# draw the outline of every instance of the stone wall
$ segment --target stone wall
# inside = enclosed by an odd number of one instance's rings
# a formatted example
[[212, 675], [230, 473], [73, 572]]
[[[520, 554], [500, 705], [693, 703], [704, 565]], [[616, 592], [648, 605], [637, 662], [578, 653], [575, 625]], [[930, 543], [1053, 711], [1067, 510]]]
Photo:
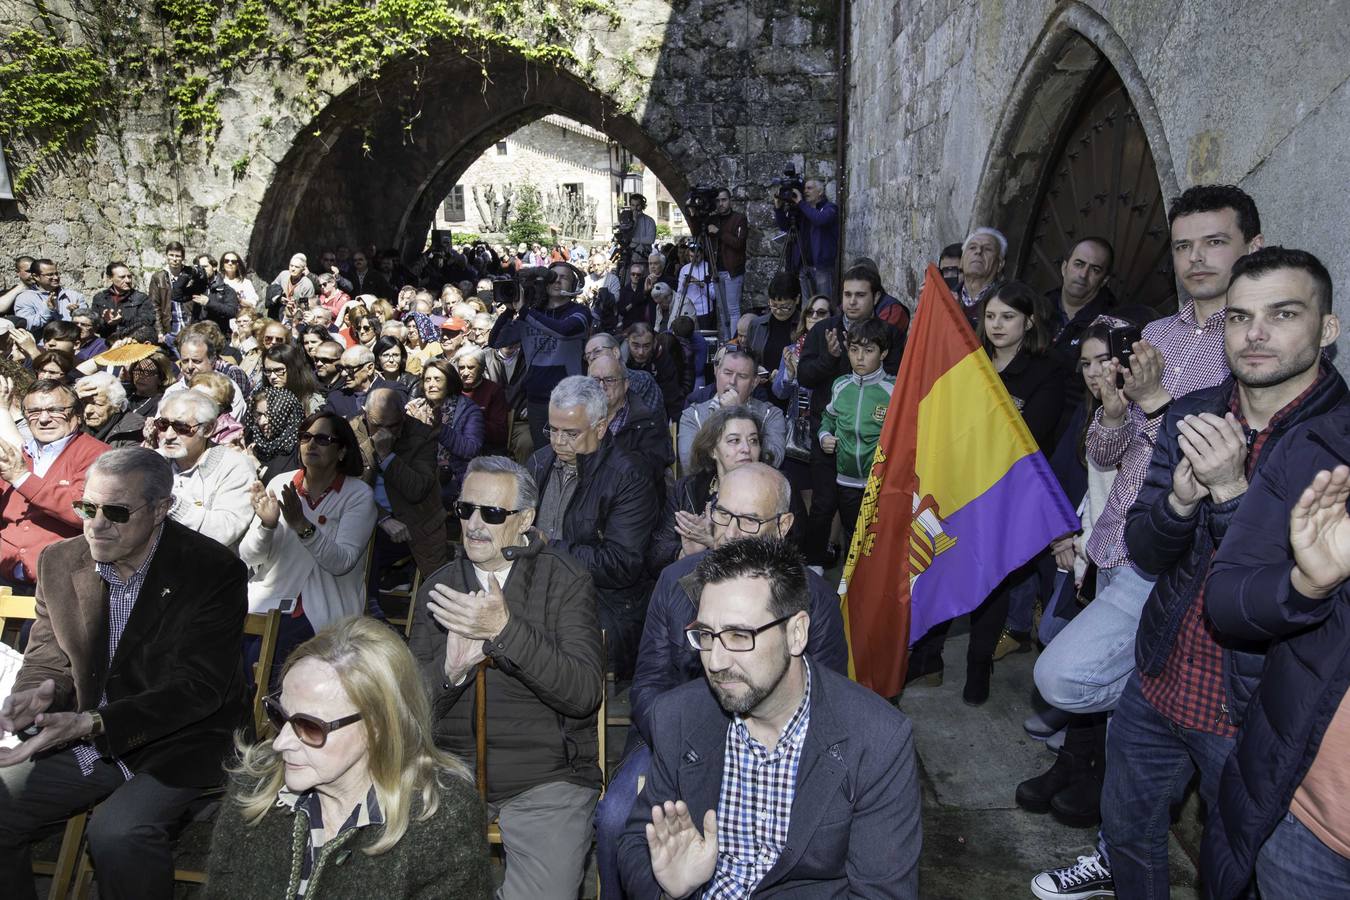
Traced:
[[1350, 259], [1343, 253], [1344, 235], [1350, 232], [1350, 207], [1344, 203], [1345, 172], [1350, 171], [1350, 62], [1343, 50], [1350, 38], [1350, 14], [1344, 5], [1295, 0], [1258, 4], [1234, 0], [917, 0], [853, 0], [849, 26], [850, 60], [847, 115], [846, 252], [877, 256], [886, 279], [913, 293], [925, 266], [943, 244], [960, 240], [976, 224], [996, 224], [1012, 236], [1025, 232], [1039, 169], [1094, 57], [1104, 56], [1120, 75], [1140, 115], [1167, 199], [1194, 183], [1236, 183], [1252, 194], [1260, 207], [1266, 241], [1309, 249], [1323, 259], [1342, 288], [1337, 306], [1343, 319], [1350, 315]]
[[[242, 72], [220, 90], [223, 124], [214, 147], [173, 141], [169, 119], [149, 91], [142, 105], [106, 122], [93, 155], [71, 154], [15, 201], [0, 201], [0, 256], [31, 253], [58, 259], [75, 286], [95, 288], [108, 258], [124, 258], [147, 273], [160, 264], [163, 242], [179, 238], [193, 250], [241, 250], [264, 275], [276, 274], [294, 250], [316, 253], [325, 246], [373, 242], [417, 253], [440, 202], [476, 157], [498, 140], [546, 114], [561, 113], [606, 133], [637, 155], [678, 198], [697, 182], [729, 183], [749, 208], [753, 231], [750, 290], [765, 285], [775, 265], [764, 186], [786, 161], [833, 178], [838, 89], [834, 6], [817, 0], [635, 0], [621, 5], [617, 28], [602, 17], [589, 18], [575, 48], [581, 63], [564, 72], [547, 72], [500, 51], [479, 60], [448, 49], [429, 58], [395, 63], [382, 72], [377, 88], [332, 78], [322, 86], [331, 100], [315, 115], [296, 112], [297, 75], [263, 66]], [[409, 133], [390, 98], [405, 94], [416, 82], [421, 114]], [[17, 0], [16, 22], [35, 18], [34, 0]], [[68, 9], [57, 0], [44, 4], [59, 22]]]

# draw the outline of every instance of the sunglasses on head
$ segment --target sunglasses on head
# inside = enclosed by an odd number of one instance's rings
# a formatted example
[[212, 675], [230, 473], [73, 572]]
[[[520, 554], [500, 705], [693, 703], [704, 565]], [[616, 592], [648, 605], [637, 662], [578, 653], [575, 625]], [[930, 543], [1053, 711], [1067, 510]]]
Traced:
[[483, 522], [487, 524], [496, 525], [502, 524], [508, 516], [522, 511], [518, 509], [513, 510], [495, 506], [478, 505], [464, 501], [457, 501], [452, 508], [458, 519], [467, 521], [472, 517], [475, 511], [479, 512]]
[[133, 508], [112, 504], [99, 504], [83, 500], [72, 501], [72, 507], [78, 517], [85, 520], [93, 520], [101, 509], [107, 521], [117, 524], [125, 524], [133, 514], [143, 508], [146, 504]]
[[322, 446], [330, 446], [339, 443], [340, 439], [337, 436], [328, 434], [304, 432], [298, 435], [298, 442], [302, 444], [306, 444], [312, 441]]
[[329, 734], [333, 731], [362, 720], [361, 714], [357, 713], [331, 721], [323, 721], [317, 718], [303, 713], [287, 714], [281, 707], [278, 695], [271, 695], [263, 698], [263, 704], [268, 720], [278, 733], [289, 723], [300, 742], [310, 747], [319, 748], [324, 746]]
[[194, 433], [201, 425], [174, 421], [162, 417], [154, 420], [154, 425], [158, 431], [164, 431], [172, 429], [175, 433], [181, 436], [188, 436]]

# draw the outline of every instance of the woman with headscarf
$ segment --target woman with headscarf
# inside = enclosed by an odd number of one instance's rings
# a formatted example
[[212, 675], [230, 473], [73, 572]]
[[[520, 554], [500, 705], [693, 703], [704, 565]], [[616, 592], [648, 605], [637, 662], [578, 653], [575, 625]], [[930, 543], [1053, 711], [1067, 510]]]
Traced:
[[270, 386], [253, 394], [249, 412], [246, 417], [246, 445], [263, 470], [260, 480], [267, 484], [277, 474], [299, 468], [298, 445], [299, 425], [306, 415], [301, 402], [292, 392], [284, 388]]
[[407, 354], [407, 372], [420, 378], [423, 368], [428, 361], [441, 355], [443, 351], [439, 341], [439, 330], [429, 314], [417, 312], [407, 312], [403, 318], [406, 329], [406, 337], [404, 343]]

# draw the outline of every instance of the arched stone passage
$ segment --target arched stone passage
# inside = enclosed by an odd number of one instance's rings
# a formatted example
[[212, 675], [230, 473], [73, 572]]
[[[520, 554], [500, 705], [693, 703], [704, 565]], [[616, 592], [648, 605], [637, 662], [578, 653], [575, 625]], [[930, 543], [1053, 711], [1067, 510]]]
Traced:
[[[1105, 236], [1123, 245], [1117, 248], [1118, 261], [1127, 250], [1132, 264], [1146, 270], [1155, 255], [1153, 246], [1140, 249], [1138, 234], [1156, 243], [1156, 217], [1161, 214], [1151, 199], [1135, 212], [1139, 196], [1160, 195], [1164, 202], [1180, 193], [1172, 159], [1154, 101], [1128, 48], [1105, 20], [1094, 11], [1077, 2], [1069, 2], [1050, 19], [1023, 66], [995, 133], [977, 193], [976, 223], [992, 223], [1004, 231], [1010, 241], [1009, 275], [1054, 281], [1058, 273], [1050, 271], [1067, 243], [1090, 232], [1079, 227], [1088, 222], [1119, 222], [1121, 231]], [[1075, 223], [1047, 222], [1049, 195], [1064, 186], [1066, 155], [1076, 150], [1067, 146], [1070, 130], [1079, 128], [1103, 87], [1117, 82], [1128, 99], [1130, 126], [1143, 132], [1149, 179], [1157, 178], [1142, 190], [1133, 181], [1122, 187], [1106, 177], [1080, 207], [1122, 205], [1121, 216], [1084, 211]], [[1145, 284], [1144, 275], [1130, 275], [1131, 285]], [[1131, 216], [1140, 220], [1140, 227], [1131, 229], [1125, 219]], [[1154, 278], [1154, 287], [1166, 280]], [[1158, 300], [1151, 293], [1146, 302]]]
[[405, 110], [381, 103], [378, 93], [353, 87], [336, 98], [297, 140], [280, 164], [265, 196], [250, 239], [250, 257], [268, 271], [281, 265], [296, 248], [316, 249], [352, 241], [397, 247], [407, 254], [419, 251], [438, 205], [475, 158], [522, 125], [553, 112], [566, 115], [610, 135], [644, 161], [670, 190], [680, 197], [696, 173], [715, 164], [691, 142], [662, 147], [634, 118], [620, 111], [611, 99], [571, 75], [542, 71], [515, 58], [492, 63], [485, 83], [477, 62], [459, 54], [447, 54], [418, 67], [408, 64], [392, 67], [379, 81], [380, 85], [420, 83], [421, 105], [412, 129], [405, 129]]

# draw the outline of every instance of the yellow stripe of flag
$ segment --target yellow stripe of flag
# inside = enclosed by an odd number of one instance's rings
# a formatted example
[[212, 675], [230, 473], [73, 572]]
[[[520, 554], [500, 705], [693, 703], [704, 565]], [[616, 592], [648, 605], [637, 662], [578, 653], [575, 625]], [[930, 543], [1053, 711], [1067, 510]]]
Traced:
[[1038, 449], [1022, 417], [1014, 407], [1000, 402], [1001, 389], [990, 389], [990, 381], [1000, 381], [985, 355], [978, 350], [964, 357], [939, 377], [918, 405], [915, 469], [923, 492], [932, 495], [946, 518], [993, 486], [1019, 459]]

